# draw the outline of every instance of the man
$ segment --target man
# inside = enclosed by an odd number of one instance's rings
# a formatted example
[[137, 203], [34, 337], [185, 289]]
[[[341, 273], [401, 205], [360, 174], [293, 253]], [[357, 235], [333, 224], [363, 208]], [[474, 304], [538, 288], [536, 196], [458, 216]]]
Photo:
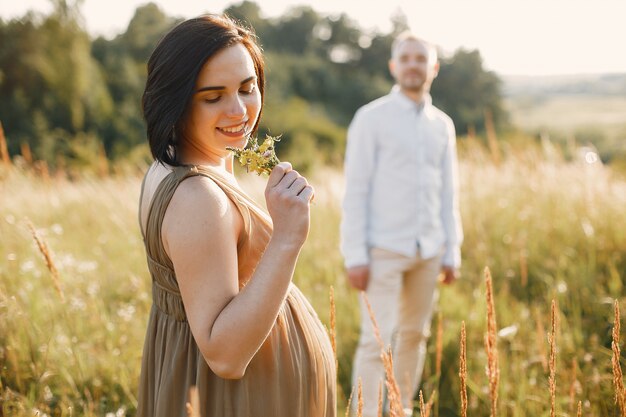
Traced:
[[[403, 406], [407, 415], [411, 416], [413, 399], [420, 381], [424, 363], [432, 313], [437, 297], [436, 287], [439, 275], [443, 272], [443, 282], [447, 284], [454, 282], [461, 261], [460, 246], [463, 238], [457, 198], [458, 183], [455, 132], [452, 120], [432, 104], [429, 90], [439, 68], [436, 47], [408, 33], [403, 33], [393, 43], [389, 69], [396, 82], [392, 92], [358, 109], [349, 128], [345, 166], [346, 187], [341, 228], [341, 245], [349, 282], [354, 288], [365, 292], [371, 305], [385, 346], [393, 342], [394, 374], [400, 387]], [[376, 339], [366, 306], [361, 298], [361, 334], [353, 366], [353, 387], [361, 380], [365, 417], [374, 417], [377, 413], [379, 384], [385, 379], [380, 347]]]

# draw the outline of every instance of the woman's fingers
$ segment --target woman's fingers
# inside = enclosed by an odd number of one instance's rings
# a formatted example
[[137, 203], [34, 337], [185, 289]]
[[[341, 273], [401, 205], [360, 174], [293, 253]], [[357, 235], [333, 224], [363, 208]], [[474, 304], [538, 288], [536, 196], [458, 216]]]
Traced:
[[280, 183], [283, 178], [288, 172], [292, 171], [292, 165], [288, 162], [281, 162], [275, 166], [270, 175], [268, 179], [268, 187], [274, 187]]
[[314, 196], [314, 189], [309, 185], [307, 180], [292, 168], [291, 164], [287, 162], [281, 162], [273, 169], [268, 180], [267, 189], [266, 191], [271, 194], [277, 196], [281, 194], [285, 196], [296, 196], [306, 201], [311, 201]]
[[298, 195], [298, 196], [306, 201], [312, 201], [314, 197], [314, 188], [310, 185], [306, 185], [303, 189]]
[[304, 188], [308, 185], [308, 181], [304, 177], [300, 176], [294, 180], [288, 188], [290, 192], [294, 194], [292, 195], [299, 195]]
[[277, 188], [283, 190], [288, 190], [292, 187], [295, 182], [300, 180], [302, 177], [297, 171], [293, 170], [291, 170], [283, 176], [283, 177], [279, 183], [276, 187]]

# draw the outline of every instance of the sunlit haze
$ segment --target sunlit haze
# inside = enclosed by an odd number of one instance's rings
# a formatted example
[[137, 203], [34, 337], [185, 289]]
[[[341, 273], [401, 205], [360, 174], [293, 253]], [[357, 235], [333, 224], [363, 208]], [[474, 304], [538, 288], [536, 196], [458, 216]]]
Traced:
[[[388, 0], [366, 4], [361, 0], [321, 0], [311, 1], [266, 0], [258, 2], [265, 17], [279, 16], [291, 7], [303, 4], [310, 6], [322, 15], [336, 15], [344, 13], [356, 21], [362, 29], [386, 32], [391, 28], [391, 16], [400, 12], [406, 15], [412, 30], [417, 34], [439, 45], [445, 53], [451, 53], [458, 48], [479, 49], [487, 68], [503, 75], [533, 75], [626, 72], [626, 55], [623, 43], [626, 38], [626, 26], [622, 22], [626, 14], [626, 2], [619, 0], [597, 0], [593, 1], [571, 0], [528, 1], [404, 0]], [[124, 31], [137, 6], [147, 3], [142, 0], [84, 0], [82, 8], [87, 28], [92, 35], [103, 35], [110, 38]], [[159, 0], [155, 2], [169, 15], [190, 17], [206, 12], [220, 12], [230, 5], [240, 3], [226, 0], [199, 1], [193, 0]], [[0, 16], [5, 20], [23, 15], [29, 9], [46, 13], [52, 8], [49, 0], [0, 0]]]

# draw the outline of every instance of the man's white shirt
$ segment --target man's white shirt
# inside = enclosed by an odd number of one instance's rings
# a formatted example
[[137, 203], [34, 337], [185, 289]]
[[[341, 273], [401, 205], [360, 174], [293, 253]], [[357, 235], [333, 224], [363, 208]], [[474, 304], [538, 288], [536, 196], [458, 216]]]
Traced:
[[376, 247], [413, 257], [419, 248], [421, 257], [427, 259], [443, 252], [442, 264], [458, 268], [461, 262], [460, 249], [463, 237], [458, 201], [458, 172], [456, 152], [456, 137], [453, 122], [447, 115], [432, 105], [431, 97], [427, 94], [421, 103], [415, 103], [395, 87], [391, 93], [360, 108], [355, 115], [348, 130], [345, 169], [346, 190], [343, 202], [343, 213], [341, 227], [341, 247], [346, 267], [369, 264], [369, 248]]

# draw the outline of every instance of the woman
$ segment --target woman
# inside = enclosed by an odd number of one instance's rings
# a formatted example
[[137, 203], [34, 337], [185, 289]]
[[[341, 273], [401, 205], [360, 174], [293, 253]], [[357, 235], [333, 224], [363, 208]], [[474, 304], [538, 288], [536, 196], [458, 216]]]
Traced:
[[240, 189], [233, 174], [233, 158], [227, 147], [244, 148], [248, 136], [256, 133], [264, 96], [264, 62], [253, 35], [228, 18], [210, 15], [188, 20], [175, 27], [159, 42], [148, 63], [148, 77], [143, 97], [143, 107], [150, 147], [155, 160], [144, 178], [139, 213], [153, 285], [153, 301], [144, 348], [138, 402], [138, 416], [163, 417], [185, 416], [190, 387], [197, 386], [200, 402], [200, 415], [225, 417], [246, 416], [335, 416], [335, 363], [327, 334], [309, 303], [291, 282], [298, 254], [308, 234], [310, 201], [314, 192], [305, 179], [283, 161], [269, 175], [265, 196], [268, 214]]

